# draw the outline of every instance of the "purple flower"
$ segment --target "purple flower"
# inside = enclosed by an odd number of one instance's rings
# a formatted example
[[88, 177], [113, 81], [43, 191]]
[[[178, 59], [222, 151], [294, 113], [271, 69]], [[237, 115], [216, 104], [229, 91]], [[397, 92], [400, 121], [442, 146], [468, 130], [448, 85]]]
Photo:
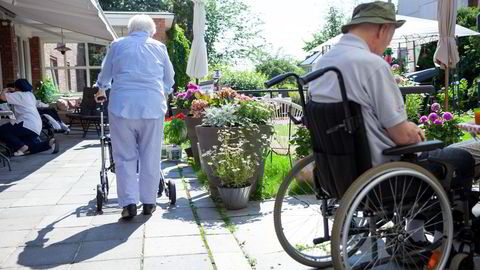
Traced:
[[453, 117], [452, 113], [448, 112], [444, 112], [443, 115], [443, 119], [447, 121], [452, 120], [453, 118]]
[[197, 85], [192, 83], [188, 83], [187, 88], [188, 89], [196, 90], [200, 87]]
[[[429, 114], [428, 119], [433, 122], [434, 121], [438, 118], [438, 115], [434, 112], [433, 112]], [[432, 106], [433, 108], [433, 105]]]
[[441, 108], [439, 103], [433, 103], [431, 106], [431, 111], [434, 112], [438, 112], [440, 109]]
[[420, 116], [419, 123], [421, 124], [425, 123], [428, 119], [427, 116], [422, 116], [421, 118]]
[[186, 92], [181, 92], [177, 94], [177, 98], [184, 99], [185, 99], [185, 98], [187, 94]]
[[436, 119], [434, 122], [435, 125], [443, 125], [443, 121], [440, 119]]

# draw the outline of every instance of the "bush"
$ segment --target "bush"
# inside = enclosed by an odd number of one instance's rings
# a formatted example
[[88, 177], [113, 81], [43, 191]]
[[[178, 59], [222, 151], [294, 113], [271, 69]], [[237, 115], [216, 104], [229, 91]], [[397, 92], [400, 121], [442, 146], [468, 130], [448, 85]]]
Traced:
[[175, 74], [174, 79], [176, 84], [180, 89], [184, 89], [190, 80], [189, 76], [186, 74], [188, 59], [190, 52], [190, 43], [184, 35], [184, 30], [176, 24], [167, 32], [168, 40], [166, 44], [168, 52], [168, 54], [174, 68]]
[[228, 86], [235, 90], [249, 90], [264, 89], [264, 82], [267, 81], [267, 77], [260, 73], [252, 71], [233, 71], [227, 70], [223, 72], [222, 77], [220, 80], [220, 84], [224, 86]]
[[295, 146], [295, 155], [297, 159], [300, 159], [305, 157], [312, 153], [312, 146], [310, 133], [308, 129], [304, 126], [300, 126], [296, 132], [292, 137], [290, 143]]
[[53, 82], [50, 78], [46, 78], [41, 81], [39, 81], [37, 85], [34, 93], [36, 98], [44, 103], [48, 104], [54, 101], [55, 101], [55, 95], [57, 91], [55, 86]]

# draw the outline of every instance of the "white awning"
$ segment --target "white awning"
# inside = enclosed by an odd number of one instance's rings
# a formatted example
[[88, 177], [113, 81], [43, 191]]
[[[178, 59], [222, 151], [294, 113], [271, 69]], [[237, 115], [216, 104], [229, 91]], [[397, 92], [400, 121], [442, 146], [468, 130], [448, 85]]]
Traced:
[[96, 38], [107, 41], [113, 40], [116, 36], [115, 32], [106, 19], [96, 0], [4, 0], [0, 0], [0, 13], [4, 13], [9, 18], [16, 22], [22, 23], [32, 27], [41, 29], [46, 28], [56, 27], [86, 36]]

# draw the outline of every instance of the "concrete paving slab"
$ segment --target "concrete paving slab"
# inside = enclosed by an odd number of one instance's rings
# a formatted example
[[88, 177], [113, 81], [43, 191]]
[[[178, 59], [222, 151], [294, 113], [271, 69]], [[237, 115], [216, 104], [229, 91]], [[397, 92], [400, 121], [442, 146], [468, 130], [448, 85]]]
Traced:
[[241, 253], [242, 251], [240, 247], [232, 234], [219, 234], [217, 235], [207, 235], [205, 236], [209, 247], [212, 253], [212, 254], [223, 253]]
[[[255, 269], [259, 270], [263, 269], [282, 270], [293, 270], [291, 269], [300, 270], [312, 270], [316, 269], [301, 264], [290, 258], [286, 253], [282, 252], [276, 252], [274, 253], [250, 254], [251, 260], [255, 262]], [[324, 270], [331, 270], [334, 268], [327, 268]]]
[[0, 210], [0, 219], [10, 219], [14, 218], [31, 217], [41, 217], [47, 215], [49, 212], [51, 208], [50, 206], [32, 206], [30, 207], [11, 207], [6, 209]]
[[0, 248], [0, 266], [4, 264], [2, 263], [14, 252], [16, 248], [15, 247], [12, 247], [8, 248]]
[[79, 243], [85, 239], [86, 235], [89, 230], [89, 227], [72, 227], [70, 228], [46, 228], [38, 230], [38, 229], [30, 231], [29, 232], [25, 239], [24, 245], [31, 246], [48, 246], [56, 244], [66, 244]]
[[[235, 252], [237, 253], [214, 253], [213, 256], [215, 263], [216, 266], [218, 270], [251, 270], [252, 268], [244, 254], [240, 252]], [[258, 268], [257, 268], [255, 269], [262, 270]]]
[[11, 206], [12, 204], [18, 200], [20, 199], [0, 199], [0, 211], [5, 208], [7, 208]]
[[23, 245], [24, 245], [26, 239], [30, 232], [29, 230], [23, 230], [19, 231], [0, 231], [0, 248], [13, 247], [17, 247]]
[[0, 193], [0, 199], [19, 199], [24, 197], [29, 191], [25, 190], [26, 191], [8, 191], [8, 190]]
[[42, 217], [23, 217], [21, 218], [16, 218], [0, 219], [0, 231], [7, 231], [24, 230], [31, 229], [35, 228], [38, 223], [42, 220]]
[[144, 224], [140, 223], [135, 223], [124, 222], [120, 223], [111, 223], [94, 226], [90, 228], [86, 231], [86, 236], [85, 241], [94, 241], [117, 240], [124, 240], [138, 238], [143, 238], [144, 234]]
[[128, 239], [128, 241], [118, 240], [97, 241], [87, 242], [82, 243], [81, 247], [75, 260], [76, 263], [80, 262], [89, 261], [95, 261], [114, 260], [136, 258], [140, 258], [142, 253], [142, 239]]
[[57, 215], [53, 216], [46, 216], [40, 221], [36, 227], [37, 229], [48, 227], [60, 228], [65, 227], [82, 227], [89, 226], [93, 217], [94, 216], [90, 216], [78, 217], [76, 215], [60, 216]]
[[141, 269], [141, 259], [126, 259], [122, 260], [108, 260], [102, 261], [84, 262], [72, 264], [70, 270], [89, 270], [96, 269], [111, 270], [115, 269], [130, 270], [136, 270]]
[[196, 211], [201, 221], [202, 220], [221, 220], [222, 218], [216, 208], [197, 208]]
[[206, 254], [207, 250], [200, 236], [196, 235], [197, 236], [183, 236], [161, 237], [145, 238], [145, 243], [144, 254], [146, 257], [161, 256], [172, 256], [183, 255], [202, 254]]
[[17, 267], [28, 266], [32, 267], [46, 265], [52, 265], [67, 264], [72, 262], [76, 253], [78, 249], [79, 244], [63, 244], [59, 245], [53, 245], [41, 247], [33, 246], [29, 246], [17, 248], [7, 259], [1, 266], [5, 268], [12, 267]]
[[26, 196], [14, 202], [11, 206], [14, 207], [38, 206], [47, 205], [56, 205], [56, 204], [63, 196], [63, 194], [59, 194], [53, 195], [54, 194], [47, 196], [38, 196], [36, 197]]
[[[195, 254], [193, 255], [172, 256], [156, 257], [149, 257], [145, 258], [143, 270], [173, 269], [178, 270], [212, 270], [214, 269], [210, 260], [207, 254]], [[217, 270], [222, 270], [218, 268], [217, 268]]]
[[158, 221], [152, 221], [145, 224], [145, 238], [155, 237], [179, 236], [196, 235], [200, 235], [200, 231], [198, 226], [195, 222], [191, 221], [177, 220], [162, 220]]

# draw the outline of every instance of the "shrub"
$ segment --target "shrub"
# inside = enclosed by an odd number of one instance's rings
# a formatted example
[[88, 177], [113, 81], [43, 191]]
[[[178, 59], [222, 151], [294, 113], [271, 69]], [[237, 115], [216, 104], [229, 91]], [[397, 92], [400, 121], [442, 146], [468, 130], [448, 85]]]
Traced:
[[299, 126], [298, 129], [292, 137], [290, 143], [295, 146], [295, 155], [297, 159], [300, 159], [305, 157], [311, 153], [312, 153], [312, 149], [311, 138], [309, 130], [304, 126]]
[[226, 86], [230, 87], [235, 90], [247, 90], [264, 89], [264, 82], [267, 81], [267, 77], [260, 73], [252, 71], [233, 71], [228, 70], [224, 71], [221, 79], [220, 80], [220, 84]]
[[176, 24], [167, 32], [168, 40], [166, 43], [167, 48], [169, 57], [171, 61], [175, 72], [174, 79], [176, 84], [180, 89], [184, 89], [190, 80], [189, 76], [186, 73], [188, 61], [188, 57], [190, 53], [190, 43], [184, 34], [184, 30]]

